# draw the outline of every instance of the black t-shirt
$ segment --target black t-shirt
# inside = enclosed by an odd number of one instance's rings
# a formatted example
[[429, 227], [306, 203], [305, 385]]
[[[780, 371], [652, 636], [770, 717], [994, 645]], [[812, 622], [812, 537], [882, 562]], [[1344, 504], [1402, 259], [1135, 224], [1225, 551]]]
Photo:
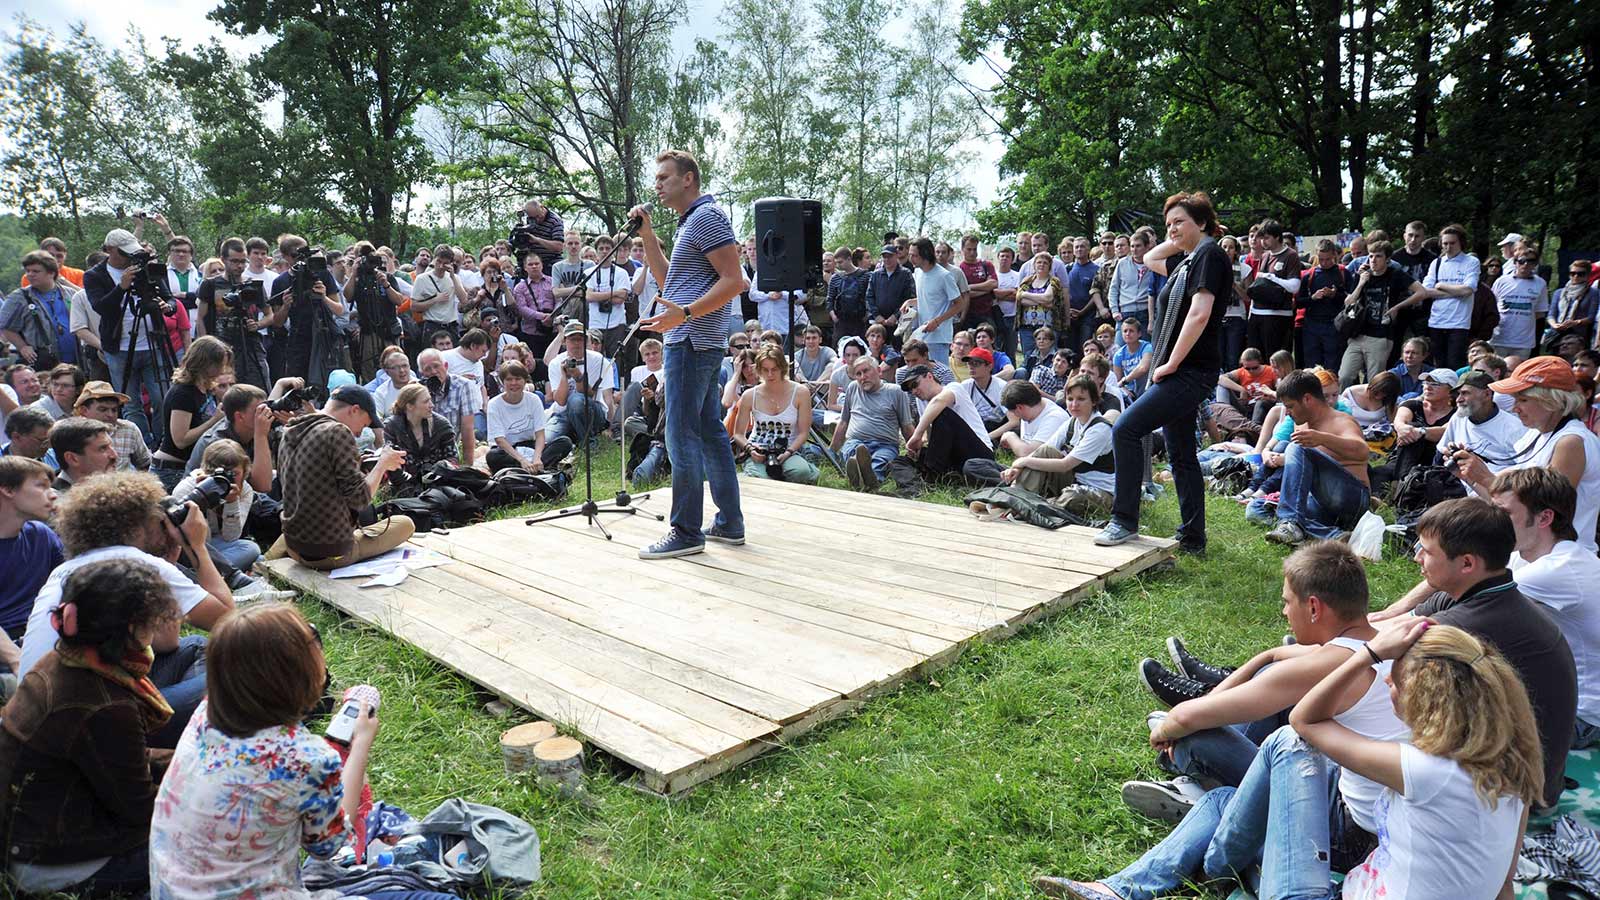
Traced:
[[159, 451], [176, 459], [187, 461], [191, 447], [180, 448], [174, 443], [170, 425], [170, 413], [176, 411], [188, 411], [192, 417], [188, 427], [192, 428], [201, 421], [200, 411], [208, 399], [207, 394], [192, 384], [178, 382], [174, 382], [168, 390], [162, 403], [163, 435]]
[[1570, 647], [1559, 627], [1547, 612], [1520, 593], [1509, 574], [1490, 577], [1466, 593], [1460, 601], [1429, 599], [1415, 609], [1414, 613], [1464, 630], [1495, 646], [1519, 675], [1528, 691], [1544, 753], [1545, 773], [1545, 802], [1553, 805], [1562, 793], [1565, 761], [1572, 742], [1577, 700], [1576, 672]]
[[[1416, 254], [1411, 254], [1403, 245], [1391, 254], [1391, 267], [1398, 267], [1408, 273], [1413, 281], [1422, 282], [1434, 260], [1438, 258], [1436, 254], [1424, 249]], [[1431, 308], [1431, 300], [1425, 300], [1416, 308], [1406, 311], [1408, 315], [1417, 316]]]
[[[1414, 398], [1400, 404], [1400, 408], [1409, 409], [1412, 413], [1412, 424], [1417, 427], [1431, 428], [1444, 425], [1450, 421], [1455, 411], [1455, 405], [1451, 405], [1443, 416], [1433, 421], [1428, 421], [1426, 415], [1422, 399]], [[1437, 450], [1437, 443], [1424, 437], [1408, 447], [1412, 456], [1422, 462], [1431, 461]]]
[[1193, 258], [1189, 263], [1184, 295], [1180, 298], [1171, 297], [1171, 292], [1176, 282], [1177, 266], [1182, 264], [1182, 257], [1174, 257], [1169, 270], [1171, 274], [1162, 289], [1157, 308], [1165, 311], [1170, 303], [1176, 302], [1180, 305], [1171, 319], [1173, 323], [1171, 336], [1159, 335], [1160, 356], [1152, 361], [1154, 366], [1160, 366], [1169, 360], [1191, 306], [1194, 294], [1202, 290], [1211, 293], [1214, 298], [1205, 328], [1181, 362], [1180, 368], [1196, 369], [1211, 374], [1219, 372], [1222, 367], [1220, 344], [1221, 325], [1231, 298], [1234, 273], [1231, 262], [1215, 241], [1207, 239], [1192, 254]]
[[[203, 318], [207, 333], [212, 334], [231, 344], [234, 339], [232, 328], [219, 328], [217, 318], [230, 316], [233, 311], [224, 299], [227, 294], [240, 288], [243, 285], [230, 283], [225, 276], [219, 275], [203, 281], [197, 291], [197, 306]], [[243, 311], [251, 322], [258, 321], [265, 309], [260, 305], [252, 303]], [[246, 333], [260, 334], [252, 329]]]
[[1362, 311], [1359, 335], [1378, 338], [1389, 338], [1390, 326], [1383, 321], [1389, 309], [1409, 296], [1410, 285], [1415, 281], [1408, 272], [1397, 265], [1391, 263], [1382, 275], [1370, 274], [1358, 302]]
[[[1300, 291], [1301, 303], [1306, 308], [1305, 319], [1309, 322], [1331, 323], [1344, 304], [1344, 300], [1354, 287], [1344, 267], [1338, 265], [1328, 268], [1316, 267], [1310, 275], [1302, 279]], [[1314, 297], [1317, 291], [1330, 287], [1334, 289], [1334, 294], [1318, 299]]]
[[[288, 324], [292, 336], [297, 335], [304, 339], [309, 339], [314, 318], [318, 309], [326, 309], [308, 292], [298, 303], [292, 293], [284, 301], [294, 304], [290, 307]], [[280, 274], [273, 280], [269, 295], [274, 296], [292, 289], [295, 283], [295, 274], [291, 271]], [[326, 297], [337, 299], [342, 303], [346, 301], [339, 295], [339, 286], [329, 271], [325, 272], [320, 279], [326, 288]]]

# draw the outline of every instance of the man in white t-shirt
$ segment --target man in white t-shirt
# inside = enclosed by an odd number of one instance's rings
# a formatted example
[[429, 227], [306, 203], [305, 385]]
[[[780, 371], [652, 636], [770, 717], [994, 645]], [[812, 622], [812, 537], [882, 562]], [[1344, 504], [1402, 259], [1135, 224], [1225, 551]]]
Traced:
[[1482, 458], [1491, 472], [1498, 473], [1508, 467], [1515, 456], [1515, 448], [1529, 430], [1518, 417], [1500, 407], [1496, 401], [1497, 395], [1488, 388], [1493, 379], [1484, 371], [1472, 370], [1461, 376], [1454, 400], [1457, 410], [1446, 425], [1437, 445], [1442, 450], [1456, 444], [1464, 446]]
[[1480, 275], [1479, 261], [1472, 254], [1465, 252], [1466, 232], [1461, 226], [1451, 224], [1440, 231], [1439, 240], [1442, 255], [1431, 264], [1422, 282], [1428, 298], [1433, 300], [1429, 318], [1430, 341], [1435, 363], [1446, 368], [1458, 369], [1466, 365], [1466, 352], [1469, 341], [1472, 310]]
[[486, 456], [491, 473], [506, 468], [519, 468], [534, 474], [553, 468], [573, 449], [571, 439], [561, 436], [546, 440], [546, 418], [544, 405], [536, 393], [527, 389], [529, 377], [526, 368], [518, 361], [510, 360], [498, 366], [497, 375], [503, 391], [489, 402], [487, 412], [487, 432], [491, 447]]
[[1600, 608], [1594, 601], [1594, 585], [1600, 584], [1600, 557], [1578, 545], [1572, 519], [1576, 504], [1576, 491], [1568, 480], [1548, 467], [1509, 470], [1498, 475], [1490, 489], [1491, 500], [1511, 517], [1517, 544], [1508, 566], [1519, 589], [1525, 596], [1547, 609], [1559, 626], [1571, 649], [1576, 671], [1578, 700], [1573, 749], [1584, 749], [1600, 742]]
[[424, 314], [422, 331], [426, 336], [443, 329], [454, 338], [459, 336], [459, 306], [468, 298], [465, 289], [458, 277], [452, 270], [454, 252], [449, 246], [441, 245], [435, 249], [430, 270], [418, 275], [413, 283], [412, 300], [412, 312]]
[[[149, 677], [175, 711], [172, 720], [148, 737], [151, 746], [173, 748], [205, 691], [204, 636], [179, 637], [180, 623], [207, 631], [234, 608], [234, 597], [204, 547], [210, 535], [204, 517], [191, 501], [181, 528], [175, 527], [160, 507], [166, 493], [156, 478], [144, 473], [122, 472], [99, 475], [74, 488], [60, 502], [55, 526], [71, 557], [53, 571], [36, 596], [28, 622], [17, 672], [20, 678], [55, 646], [58, 636], [49, 615], [60, 603], [64, 580], [74, 571], [91, 562], [112, 559], [134, 560], [154, 566], [171, 589], [183, 618], [157, 634], [152, 643], [156, 653]], [[184, 549], [195, 574], [192, 580], [173, 564]]]
[[1029, 381], [1015, 380], [1006, 383], [1001, 392], [1001, 405], [1017, 424], [1017, 431], [1007, 431], [1000, 436], [999, 446], [1012, 452], [1015, 457], [1027, 456], [1041, 446], [1064, 425], [1069, 417], [1065, 410], [1051, 400], [1044, 398], [1037, 386]]
[[1492, 289], [1497, 301], [1500, 319], [1491, 339], [1495, 352], [1501, 356], [1515, 355], [1525, 358], [1531, 354], [1537, 342], [1536, 325], [1546, 317], [1549, 299], [1545, 280], [1536, 274], [1538, 256], [1533, 250], [1525, 250], [1516, 254], [1515, 262], [1508, 262], [1509, 270], [1493, 283]]
[[914, 493], [920, 485], [920, 478], [943, 481], [963, 479], [968, 462], [980, 462], [992, 468], [994, 455], [991, 442], [983, 421], [971, 400], [959, 385], [941, 385], [929, 366], [910, 366], [898, 374], [901, 389], [927, 404], [906, 443], [908, 457], [902, 456], [889, 466], [889, 474], [902, 488]]
[[1023, 273], [1015, 268], [1016, 251], [1009, 247], [1001, 247], [997, 254], [995, 298], [996, 344], [1002, 351], [1009, 354], [1020, 351], [1016, 344], [1016, 295]]
[[[488, 403], [487, 383], [484, 361], [489, 349], [489, 337], [483, 329], [475, 328], [463, 334], [459, 345], [442, 353], [442, 357], [450, 374], [461, 377], [471, 382], [479, 394], [478, 409], [485, 410]], [[484, 413], [480, 411], [475, 416], [475, 431], [481, 434], [485, 429]]]
[[[613, 356], [627, 332], [626, 302], [632, 290], [633, 277], [625, 267], [613, 263], [590, 269], [586, 275], [589, 327], [602, 333], [603, 353], [608, 359]], [[601, 259], [609, 254], [613, 245], [611, 239], [601, 235], [595, 242], [596, 253]]]
[[609, 384], [607, 362], [600, 352], [586, 349], [587, 336], [580, 322], [569, 322], [563, 329], [564, 350], [551, 359], [549, 366], [551, 374], [550, 404], [554, 413], [548, 439], [565, 436], [576, 446], [607, 429], [608, 407], [603, 398]]

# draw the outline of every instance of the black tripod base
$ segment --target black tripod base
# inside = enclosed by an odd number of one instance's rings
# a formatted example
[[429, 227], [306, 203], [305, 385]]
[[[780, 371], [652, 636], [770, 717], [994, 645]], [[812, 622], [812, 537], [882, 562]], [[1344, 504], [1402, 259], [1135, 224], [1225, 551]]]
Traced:
[[[598, 529], [607, 540], [612, 540], [614, 536], [601, 524], [600, 517], [605, 514], [638, 515], [652, 516], [658, 521], [665, 521], [664, 515], [649, 512], [630, 505], [650, 499], [650, 494], [631, 495], [623, 490], [614, 500], [598, 502], [592, 499], [587, 500], [580, 506], [560, 510], [525, 519], [523, 524], [531, 526], [536, 524], [581, 516], [585, 518], [589, 525]], [[602, 507], [601, 503], [614, 504]]]

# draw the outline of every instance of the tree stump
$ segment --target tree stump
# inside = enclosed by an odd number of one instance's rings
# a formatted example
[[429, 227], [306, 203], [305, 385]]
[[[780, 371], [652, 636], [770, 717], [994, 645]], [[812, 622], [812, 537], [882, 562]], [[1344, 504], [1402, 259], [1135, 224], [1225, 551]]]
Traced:
[[583, 768], [583, 744], [577, 740], [562, 736], [542, 741], [533, 748], [535, 769], [541, 782], [556, 786], [563, 795], [580, 791]]
[[534, 748], [541, 742], [556, 737], [558, 729], [552, 724], [544, 720], [518, 725], [504, 732], [500, 741], [506, 770], [510, 775], [536, 770]]

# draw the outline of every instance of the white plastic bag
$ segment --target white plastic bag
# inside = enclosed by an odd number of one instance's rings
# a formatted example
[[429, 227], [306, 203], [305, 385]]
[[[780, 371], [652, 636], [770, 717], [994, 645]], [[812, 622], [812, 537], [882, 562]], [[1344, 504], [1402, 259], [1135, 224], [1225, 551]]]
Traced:
[[1349, 544], [1352, 550], [1361, 558], [1373, 561], [1381, 561], [1385, 523], [1383, 519], [1369, 510], [1362, 516], [1350, 537]]

